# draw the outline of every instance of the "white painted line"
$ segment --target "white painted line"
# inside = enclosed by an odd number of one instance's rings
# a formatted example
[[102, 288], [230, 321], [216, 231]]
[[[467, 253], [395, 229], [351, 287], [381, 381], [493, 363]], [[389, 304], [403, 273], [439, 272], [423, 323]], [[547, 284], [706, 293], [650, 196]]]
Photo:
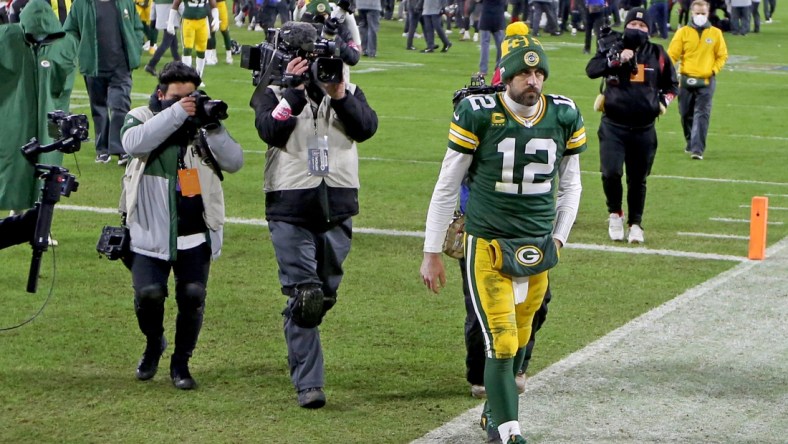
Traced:
[[788, 197], [788, 194], [779, 194], [769, 193], [765, 193], [765, 196], [774, 197]]
[[[637, 333], [650, 330], [661, 324], [663, 319], [672, 313], [684, 309], [697, 299], [726, 287], [740, 279], [764, 261], [746, 261], [691, 289], [671, 300], [647, 312], [583, 348], [573, 353], [529, 378], [526, 387], [526, 393], [520, 397], [520, 411], [522, 416], [524, 409], [524, 405], [530, 394], [551, 386], [561, 386], [564, 375], [595, 360], [598, 356], [610, 353], [623, 342]], [[443, 443], [462, 444], [476, 442], [485, 434], [479, 429], [478, 422], [482, 406], [480, 404], [414, 441], [410, 444], [428, 444]], [[788, 246], [788, 237], [767, 249], [767, 258], [777, 255]], [[570, 412], [555, 412], [563, 421], [572, 416]], [[565, 436], [560, 442], [580, 442], [569, 436]], [[620, 362], [608, 362], [612, 366], [620, 365]], [[631, 392], [631, 386], [620, 390]], [[595, 408], [586, 405], [577, 408]]]
[[[698, 181], [724, 183], [735, 183], [780, 186], [788, 186], [788, 182], [773, 182], [749, 180], [724, 179], [718, 178], [691, 177], [683, 176], [654, 175], [650, 175], [649, 179], [664, 179], [679, 180]], [[422, 164], [439, 165], [443, 161], [432, 161], [404, 159], [397, 159], [377, 157], [359, 157], [359, 160], [369, 161], [390, 162], [413, 164]], [[244, 153], [263, 155], [266, 151], [258, 150], [244, 150]], [[599, 176], [601, 172], [595, 171], [580, 171], [583, 174]], [[788, 197], [788, 195], [775, 195], [778, 196], [784, 196]]]
[[705, 233], [685, 232], [677, 232], [677, 235], [682, 236], [700, 237], [711, 238], [726, 239], [745, 240], [749, 240], [749, 236], [732, 235], [716, 234]]
[[698, 259], [717, 260], [738, 262], [749, 261], [745, 257], [729, 255], [722, 255], [710, 253], [699, 253], [670, 250], [656, 249], [650, 249], [642, 247], [622, 247], [588, 244], [579, 244], [570, 242], [564, 248], [586, 250], [622, 253], [654, 255], [674, 257], [680, 257]]
[[[777, 207], [769, 206], [768, 209], [769, 210], [785, 211], [788, 210], [788, 207]], [[752, 206], [748, 205], [741, 205], [738, 207], [743, 208], [749, 208]]]
[[[712, 217], [708, 220], [719, 222], [740, 223], [750, 223], [750, 219], [740, 219], [726, 218]], [[775, 221], [771, 222], [767, 222], [768, 225], [783, 225], [784, 223], [780, 221]]]
[[[573, 249], [620, 253], [653, 255], [675, 257], [681, 257], [705, 260], [716, 260], [740, 262], [749, 260], [747, 258], [738, 256], [668, 250], [650, 249], [639, 247], [621, 247], [589, 244], [569, 243], [564, 248]], [[423, 231], [412, 231], [372, 228], [354, 227], [353, 231], [358, 233], [398, 237], [424, 238]], [[55, 208], [70, 211], [78, 211], [108, 214], [118, 214], [117, 209], [63, 204], [58, 204]], [[267, 222], [263, 219], [255, 219], [227, 217], [226, 222], [235, 224], [267, 227]]]

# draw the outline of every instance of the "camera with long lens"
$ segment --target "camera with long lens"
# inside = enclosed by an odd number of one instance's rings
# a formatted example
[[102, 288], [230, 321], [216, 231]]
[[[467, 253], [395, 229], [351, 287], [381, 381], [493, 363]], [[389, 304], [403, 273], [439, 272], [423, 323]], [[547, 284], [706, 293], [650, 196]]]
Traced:
[[[265, 85], [288, 86], [294, 83], [312, 80], [324, 83], [341, 83], [343, 79], [343, 63], [339, 55], [339, 47], [334, 40], [339, 24], [335, 18], [330, 18], [321, 23], [288, 22], [281, 28], [270, 28], [267, 32], [266, 40], [255, 46], [245, 45], [241, 47], [241, 67], [252, 71], [253, 85]], [[309, 60], [310, 67], [298, 80], [285, 75], [288, 63], [297, 56]]]
[[22, 152], [29, 161], [34, 162], [38, 154], [49, 152], [57, 150], [66, 154], [70, 154], [79, 151], [81, 147], [81, 142], [87, 140], [89, 136], [89, 125], [87, 116], [83, 114], [68, 114], [61, 110], [56, 110], [46, 114], [48, 115], [50, 136], [56, 139], [53, 143], [46, 145], [41, 145], [37, 138], [33, 138], [21, 148]]
[[466, 85], [463, 89], [456, 90], [451, 101], [455, 109], [462, 99], [468, 96], [475, 95], [481, 95], [492, 94], [503, 91], [505, 90], [505, 86], [502, 82], [495, 85], [486, 85], [485, 82], [484, 77], [480, 75], [475, 75], [471, 77], [470, 85]]
[[195, 116], [188, 118], [194, 123], [196, 127], [205, 127], [218, 126], [219, 122], [228, 118], [228, 107], [226, 103], [221, 100], [217, 100], [211, 99], [204, 91], [198, 90], [191, 93], [190, 96], [195, 98], [197, 110]]

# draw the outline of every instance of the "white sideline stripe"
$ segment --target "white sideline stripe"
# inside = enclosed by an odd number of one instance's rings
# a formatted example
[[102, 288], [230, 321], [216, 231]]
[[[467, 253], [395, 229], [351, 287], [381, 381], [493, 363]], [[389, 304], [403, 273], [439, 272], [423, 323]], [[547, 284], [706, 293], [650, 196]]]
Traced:
[[781, 194], [769, 193], [765, 193], [765, 196], [774, 197], [788, 197], [788, 194]]
[[[740, 219], [726, 218], [714, 217], [710, 217], [709, 220], [719, 222], [742, 223], [750, 223], [750, 219]], [[783, 225], [784, 223], [780, 221], [775, 221], [771, 222], [767, 222], [768, 225]]]
[[700, 253], [671, 250], [657, 249], [650, 249], [642, 247], [622, 247], [588, 244], [570, 243], [569, 242], [564, 248], [586, 250], [635, 254], [641, 254], [700, 259], [716, 260], [740, 262], [749, 261], [746, 257], [708, 253]]
[[[788, 207], [774, 207], [770, 206], [769, 205], [768, 210], [772, 210], [783, 211], [788, 210]], [[743, 208], [749, 208], [752, 206], [748, 205], [741, 205], [738, 207]]]
[[[693, 177], [683, 176], [661, 175], [650, 175], [649, 178], [698, 181], [703, 181], [723, 183], [738, 183], [763, 185], [784, 186], [788, 186], [788, 182], [773, 182], [749, 180], [726, 179], [716, 178]], [[398, 159], [375, 157], [359, 157], [359, 160], [369, 161], [392, 162], [415, 164], [428, 164], [432, 165], [441, 164], [443, 161], [430, 161], [420, 160]], [[266, 152], [259, 150], [244, 150], [244, 153], [255, 154], [263, 154]], [[581, 174], [600, 175], [601, 173], [597, 171], [581, 171]], [[778, 194], [774, 196], [788, 197], [788, 194]], [[765, 195], [770, 196], [770, 194]]]
[[732, 235], [718, 234], [705, 233], [687, 232], [677, 232], [677, 235], [682, 236], [704, 237], [709, 238], [727, 239], [744, 240], [749, 240], [749, 236]]
[[[650, 328], [667, 315], [710, 292], [716, 288], [723, 287], [757, 266], [762, 261], [745, 261], [733, 268], [714, 277], [690, 289], [673, 299], [645, 313], [588, 345], [544, 369], [528, 379], [526, 387], [526, 393], [553, 383], [555, 379], [590, 360], [594, 357], [612, 348], [634, 333]], [[469, 410], [420, 438], [412, 442], [412, 444], [441, 442], [443, 437], [455, 438], [458, 430], [469, 429], [468, 424], [473, 424], [472, 428], [479, 436], [478, 418], [481, 413], [481, 405]], [[776, 244], [767, 249], [767, 257], [774, 256], [788, 246], [788, 238], [784, 238]]]
[[[712, 260], [734, 261], [739, 262], [749, 260], [744, 257], [706, 253], [699, 253], [669, 250], [659, 250], [643, 248], [630, 248], [589, 244], [569, 243], [564, 248], [584, 250], [636, 254], [642, 254]], [[409, 231], [372, 228], [354, 227], [353, 231], [358, 233], [399, 237], [424, 238], [424, 233], [420, 231]], [[117, 214], [119, 210], [112, 208], [107, 208], [61, 204], [57, 204], [56, 208], [71, 211], [78, 211], [108, 214]], [[262, 219], [255, 219], [227, 217], [226, 222], [235, 224], [259, 226], [267, 227], [267, 222]]]

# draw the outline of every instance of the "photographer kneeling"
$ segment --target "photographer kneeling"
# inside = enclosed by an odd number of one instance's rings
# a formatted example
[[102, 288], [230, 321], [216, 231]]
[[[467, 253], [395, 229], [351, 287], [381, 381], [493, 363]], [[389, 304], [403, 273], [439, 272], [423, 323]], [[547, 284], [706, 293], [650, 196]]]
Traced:
[[[378, 124], [377, 115], [368, 104], [360, 87], [346, 81], [345, 75], [336, 83], [323, 83], [316, 80], [309, 65], [318, 63], [307, 58], [295, 57], [287, 63], [283, 81], [259, 83], [249, 104], [255, 111], [255, 124], [259, 135], [268, 145], [265, 169], [266, 216], [279, 267], [279, 275], [282, 291], [289, 299], [283, 315], [291, 379], [298, 393], [298, 403], [303, 408], [321, 408], [325, 403], [323, 358], [318, 327], [327, 311], [336, 303], [337, 293], [343, 274], [342, 265], [350, 250], [352, 231], [351, 217], [358, 213], [358, 190], [359, 186], [357, 142], [363, 142], [375, 134]], [[293, 22], [288, 22], [281, 29], [290, 29]]]
[[654, 126], [656, 118], [663, 113], [678, 91], [677, 77], [672, 63], [663, 47], [649, 41], [649, 16], [644, 8], [631, 8], [626, 16], [624, 35], [607, 30], [600, 32], [599, 49], [586, 66], [587, 77], [594, 79], [605, 76], [604, 100], [595, 103], [595, 110], [603, 112], [598, 132], [602, 181], [609, 217], [608, 233], [612, 241], [623, 241], [625, 237], [622, 180], [624, 166], [626, 171], [629, 234], [627, 238], [629, 243], [644, 243], [644, 232], [641, 225], [646, 195], [646, 181], [654, 161], [657, 149], [657, 134]]
[[202, 80], [194, 69], [180, 62], [171, 62], [164, 67], [159, 76], [159, 85], [148, 106], [135, 108], [128, 113], [121, 133], [123, 148], [133, 158], [127, 166], [121, 203], [129, 229], [131, 257], [124, 262], [130, 267], [135, 295], [135, 310], [140, 329], [147, 339], [147, 345], [136, 371], [138, 380], [148, 380], [156, 374], [160, 357], [167, 345], [163, 325], [168, 276], [172, 269], [175, 277], [178, 312], [176, 322], [175, 349], [171, 359], [170, 373], [174, 386], [180, 389], [194, 389], [196, 384], [189, 371], [188, 362], [196, 345], [202, 322], [210, 264], [221, 252], [224, 218], [224, 203], [221, 171], [236, 172], [243, 164], [242, 148], [218, 121], [226, 117], [226, 105], [219, 101], [212, 101], [196, 90]]

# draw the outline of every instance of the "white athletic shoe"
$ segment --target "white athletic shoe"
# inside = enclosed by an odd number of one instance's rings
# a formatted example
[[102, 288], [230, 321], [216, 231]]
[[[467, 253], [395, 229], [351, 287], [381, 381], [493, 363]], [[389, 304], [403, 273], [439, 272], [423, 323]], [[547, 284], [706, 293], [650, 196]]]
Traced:
[[479, 34], [478, 32], [473, 35], [473, 40], [474, 42], [478, 42], [479, 38]]
[[622, 216], [620, 216], [616, 213], [610, 213], [609, 218], [609, 236], [611, 240], [616, 241], [624, 241], [624, 221]]
[[150, 49], [150, 41], [145, 41], [145, 42], [142, 47], [142, 50], [147, 51]]
[[486, 391], [485, 386], [481, 385], [471, 385], [471, 395], [473, 398], [480, 399], [485, 399], [486, 397]]
[[629, 227], [628, 243], [633, 244], [640, 244], [644, 243], [644, 233], [641, 227], [636, 224], [634, 224]]
[[226, 63], [231, 65], [234, 63], [232, 55], [232, 52], [228, 50], [227, 52], [226, 50], [226, 57], [225, 59]]
[[216, 65], [217, 61], [216, 57], [215, 50], [207, 50], [205, 54], [205, 61], [206, 65]]

